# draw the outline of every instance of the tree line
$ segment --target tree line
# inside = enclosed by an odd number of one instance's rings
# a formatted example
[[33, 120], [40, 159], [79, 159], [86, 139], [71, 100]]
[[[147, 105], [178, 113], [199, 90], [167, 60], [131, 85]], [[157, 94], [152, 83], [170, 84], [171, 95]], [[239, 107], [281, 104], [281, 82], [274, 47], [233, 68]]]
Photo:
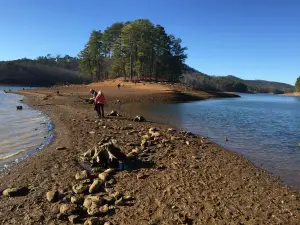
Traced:
[[296, 81], [295, 86], [296, 92], [300, 92], [300, 77], [298, 77]]
[[131, 81], [136, 80], [146, 80], [165, 81], [178, 82], [184, 69], [184, 62], [188, 55], [184, 52], [188, 49], [181, 46], [182, 40], [166, 32], [164, 27], [160, 25], [155, 25], [146, 19], [139, 19], [131, 22], [117, 22], [106, 28], [103, 32], [100, 30], [93, 30], [90, 35], [89, 39], [81, 52], [78, 55], [80, 71], [85, 75], [90, 77], [91, 80], [103, 80], [109, 78], [114, 78], [120, 76]]

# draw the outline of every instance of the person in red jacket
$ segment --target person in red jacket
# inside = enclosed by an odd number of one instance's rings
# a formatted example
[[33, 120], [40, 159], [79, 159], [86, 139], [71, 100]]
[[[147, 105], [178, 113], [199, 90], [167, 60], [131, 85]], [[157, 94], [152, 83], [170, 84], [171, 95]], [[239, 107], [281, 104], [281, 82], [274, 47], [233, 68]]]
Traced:
[[94, 100], [95, 104], [96, 112], [97, 110], [98, 117], [103, 118], [104, 118], [104, 109], [105, 99], [104, 95], [102, 91], [99, 91], [97, 95]]

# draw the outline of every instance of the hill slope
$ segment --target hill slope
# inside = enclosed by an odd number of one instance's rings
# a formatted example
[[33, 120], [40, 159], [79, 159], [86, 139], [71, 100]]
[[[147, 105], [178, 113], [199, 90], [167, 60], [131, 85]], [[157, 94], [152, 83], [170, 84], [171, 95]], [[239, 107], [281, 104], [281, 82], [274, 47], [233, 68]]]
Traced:
[[215, 91], [240, 92], [244, 93], [248, 92], [257, 93], [273, 93], [280, 94], [284, 93], [293, 92], [294, 86], [288, 84], [276, 82], [260, 80], [244, 80], [237, 77], [231, 75], [227, 76], [210, 76], [206, 74], [200, 72], [190, 67], [186, 66], [186, 68], [181, 81], [186, 84], [198, 90]]
[[0, 84], [18, 85], [31, 86], [50, 86], [55, 84], [72, 83], [77, 84], [86, 81], [85, 79], [80, 76], [79, 72], [74, 71], [61, 68], [54, 66], [43, 65], [39, 64], [34, 61], [21, 62], [19, 61], [10, 61], [8, 62], [0, 62]]

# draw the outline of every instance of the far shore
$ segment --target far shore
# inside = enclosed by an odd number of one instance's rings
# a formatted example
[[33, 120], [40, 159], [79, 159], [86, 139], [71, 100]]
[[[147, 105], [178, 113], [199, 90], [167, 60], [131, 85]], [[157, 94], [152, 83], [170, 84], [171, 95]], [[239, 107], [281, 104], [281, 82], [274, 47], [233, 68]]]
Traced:
[[281, 95], [285, 96], [300, 96], [300, 92], [293, 92], [291, 93], [287, 93]]
[[[124, 205], [115, 205], [115, 214], [104, 215], [103, 218], [115, 225], [174, 224], [300, 224], [300, 192], [292, 189], [265, 171], [258, 168], [242, 156], [232, 152], [200, 136], [172, 130], [169, 125], [150, 122], [133, 122], [134, 110], [126, 111], [120, 106], [129, 103], [161, 103], [194, 101], [212, 98], [239, 97], [233, 94], [199, 92], [190, 90], [178, 85], [146, 84], [134, 84], [125, 82], [119, 91], [117, 86], [118, 80], [84, 85], [73, 85], [18, 91], [17, 93], [25, 96], [24, 102], [29, 105], [46, 113], [54, 121], [56, 137], [53, 142], [44, 149], [6, 172], [0, 174], [0, 191], [10, 187], [28, 187], [29, 193], [24, 196], [12, 197], [0, 196], [0, 224], [63, 224], [69, 219], [59, 216], [60, 206], [70, 200], [66, 198], [51, 203], [46, 200], [46, 193], [51, 190], [69, 196], [77, 196], [72, 191], [72, 187], [76, 182], [74, 175], [85, 168], [80, 160], [81, 155], [100, 141], [114, 139], [126, 155], [135, 149], [137, 166], [128, 170], [123, 170], [115, 174], [116, 184], [103, 190], [102, 196], [116, 191], [126, 196], [132, 196], [132, 204]], [[102, 120], [97, 119], [92, 105], [87, 103], [90, 88], [103, 91], [107, 99], [106, 114], [115, 109], [122, 116], [116, 117], [108, 117]], [[147, 134], [150, 128], [156, 129], [158, 133], [148, 146], [141, 148], [141, 139]], [[81, 225], [89, 217], [85, 214], [79, 214]], [[90, 171], [92, 177], [98, 177], [99, 173]], [[84, 193], [80, 197], [87, 198], [88, 194]]]

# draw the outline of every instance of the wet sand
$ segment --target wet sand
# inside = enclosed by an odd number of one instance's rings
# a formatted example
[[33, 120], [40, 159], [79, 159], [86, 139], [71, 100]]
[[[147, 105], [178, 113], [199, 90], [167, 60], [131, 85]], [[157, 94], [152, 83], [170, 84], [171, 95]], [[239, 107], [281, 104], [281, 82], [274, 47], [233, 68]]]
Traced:
[[[46, 199], [46, 192], [50, 190], [57, 190], [61, 192], [69, 192], [75, 180], [74, 175], [83, 169], [79, 157], [103, 138], [111, 138], [116, 139], [123, 152], [127, 153], [132, 150], [134, 145], [140, 145], [142, 136], [148, 132], [149, 128], [155, 127], [161, 135], [156, 141], [165, 144], [156, 144], [145, 149], [138, 157], [143, 163], [134, 170], [125, 170], [118, 173], [115, 177], [117, 181], [114, 190], [135, 197], [132, 205], [118, 207], [115, 214], [105, 218], [114, 224], [165, 224], [300, 224], [300, 197], [299, 192], [291, 189], [264, 171], [255, 167], [243, 157], [225, 149], [201, 137], [178, 132], [171, 134], [166, 131], [171, 126], [150, 122], [134, 123], [131, 118], [134, 111], [126, 112], [122, 110], [122, 104], [133, 102], [173, 102], [198, 100], [225, 96], [201, 92], [182, 91], [182, 87], [174, 86], [142, 84], [133, 85], [127, 84], [118, 91], [115, 82], [108, 82], [91, 85], [49, 88], [19, 92], [25, 95], [25, 102], [49, 115], [55, 124], [56, 137], [53, 143], [27, 160], [14, 167], [10, 171], [0, 174], [0, 189], [19, 186], [28, 187], [30, 191], [26, 196], [12, 197], [0, 196], [0, 224], [68, 224], [68, 221], [62, 221], [57, 219], [59, 203], [49, 203]], [[107, 114], [113, 109], [118, 111], [123, 116], [107, 118], [100, 122], [95, 123], [96, 115], [92, 105], [86, 103], [85, 99], [89, 97], [88, 91], [92, 87], [98, 90], [100, 86], [105, 93], [108, 103], [105, 109]], [[55, 150], [59, 147], [65, 147], [65, 150]], [[59, 89], [60, 97], [55, 93]], [[127, 130], [129, 125], [131, 130]]]

